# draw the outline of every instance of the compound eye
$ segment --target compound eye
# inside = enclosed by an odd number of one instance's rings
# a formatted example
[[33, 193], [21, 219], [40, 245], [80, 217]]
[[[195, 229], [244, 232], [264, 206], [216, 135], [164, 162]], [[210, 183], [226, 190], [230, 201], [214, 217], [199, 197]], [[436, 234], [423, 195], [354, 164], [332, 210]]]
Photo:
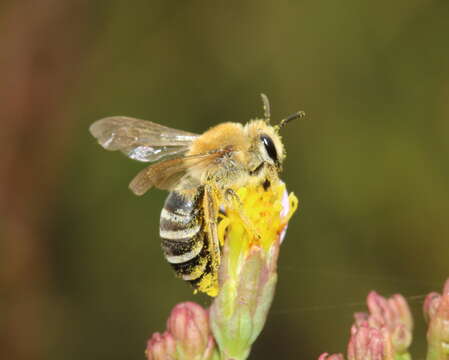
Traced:
[[278, 157], [276, 149], [274, 144], [272, 140], [269, 136], [265, 135], [261, 135], [260, 138], [264, 145], [268, 155], [277, 165], [278, 161]]

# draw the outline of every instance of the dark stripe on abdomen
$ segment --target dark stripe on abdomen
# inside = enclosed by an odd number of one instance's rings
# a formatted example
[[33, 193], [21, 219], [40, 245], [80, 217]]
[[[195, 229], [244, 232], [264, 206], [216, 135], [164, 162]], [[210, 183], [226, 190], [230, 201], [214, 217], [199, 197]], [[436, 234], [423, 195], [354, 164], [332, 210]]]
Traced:
[[170, 212], [177, 214], [183, 215], [187, 214], [188, 215], [192, 214], [196, 209], [199, 198], [198, 194], [192, 198], [187, 198], [189, 197], [183, 195], [176, 191], [171, 191], [164, 204], [164, 208]]
[[177, 264], [171, 264], [176, 273], [185, 280], [191, 281], [196, 279], [202, 276], [207, 267], [208, 261], [209, 261], [208, 252], [207, 239], [204, 233], [202, 233], [197, 236], [200, 238], [195, 240], [203, 245], [200, 253], [191, 259], [185, 262]]

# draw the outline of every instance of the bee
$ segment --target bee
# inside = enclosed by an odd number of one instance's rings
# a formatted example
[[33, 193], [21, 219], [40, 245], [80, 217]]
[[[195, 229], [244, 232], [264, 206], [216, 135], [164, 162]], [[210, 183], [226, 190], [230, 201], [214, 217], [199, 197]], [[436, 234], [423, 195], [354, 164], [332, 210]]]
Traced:
[[165, 258], [172, 266], [178, 276], [192, 284], [194, 288], [214, 296], [218, 288], [218, 270], [220, 262], [220, 244], [217, 233], [217, 227], [220, 212], [228, 206], [233, 206], [241, 216], [242, 222], [249, 231], [254, 231], [241, 209], [236, 191], [239, 187], [262, 184], [265, 189], [278, 180], [286, 153], [278, 131], [290, 121], [305, 115], [302, 111], [293, 114], [274, 126], [270, 125], [270, 105], [267, 96], [261, 93], [264, 110], [264, 118], [252, 120], [244, 125], [233, 122], [222, 123], [211, 128], [201, 135], [174, 129], [152, 122], [129, 117], [117, 116], [100, 119], [90, 126], [90, 132], [106, 150], [114, 151], [119, 150], [131, 159], [143, 162], [157, 162], [139, 172], [131, 182], [129, 188], [137, 195], [142, 195], [153, 187], [170, 191], [160, 215], [160, 237]]

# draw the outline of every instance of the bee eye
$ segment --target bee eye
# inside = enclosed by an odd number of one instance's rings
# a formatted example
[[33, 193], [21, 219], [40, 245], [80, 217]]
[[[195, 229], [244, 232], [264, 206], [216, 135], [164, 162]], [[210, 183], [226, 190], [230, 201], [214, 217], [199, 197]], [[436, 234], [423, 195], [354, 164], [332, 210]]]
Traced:
[[261, 135], [260, 138], [264, 145], [268, 155], [277, 165], [278, 162], [278, 158], [276, 149], [274, 144], [271, 138], [266, 135]]

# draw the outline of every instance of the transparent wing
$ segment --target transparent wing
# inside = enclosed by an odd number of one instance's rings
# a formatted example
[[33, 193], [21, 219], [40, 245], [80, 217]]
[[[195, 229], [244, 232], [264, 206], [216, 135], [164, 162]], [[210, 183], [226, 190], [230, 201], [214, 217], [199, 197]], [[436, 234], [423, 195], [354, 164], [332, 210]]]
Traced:
[[91, 133], [105, 149], [113, 151], [119, 150], [129, 157], [136, 160], [144, 162], [153, 162], [167, 156], [178, 155], [187, 151], [190, 145], [199, 135], [179, 130], [174, 129], [149, 121], [133, 118], [120, 116], [103, 118], [97, 121], [92, 124], [89, 129]]
[[211, 152], [166, 160], [153, 165], [151, 165], [139, 172], [131, 182], [129, 188], [137, 195], [142, 195], [154, 186], [160, 189], [171, 190], [177, 185], [188, 169], [203, 165], [209, 162], [212, 162], [225, 154], [230, 152], [230, 149], [219, 149]]

